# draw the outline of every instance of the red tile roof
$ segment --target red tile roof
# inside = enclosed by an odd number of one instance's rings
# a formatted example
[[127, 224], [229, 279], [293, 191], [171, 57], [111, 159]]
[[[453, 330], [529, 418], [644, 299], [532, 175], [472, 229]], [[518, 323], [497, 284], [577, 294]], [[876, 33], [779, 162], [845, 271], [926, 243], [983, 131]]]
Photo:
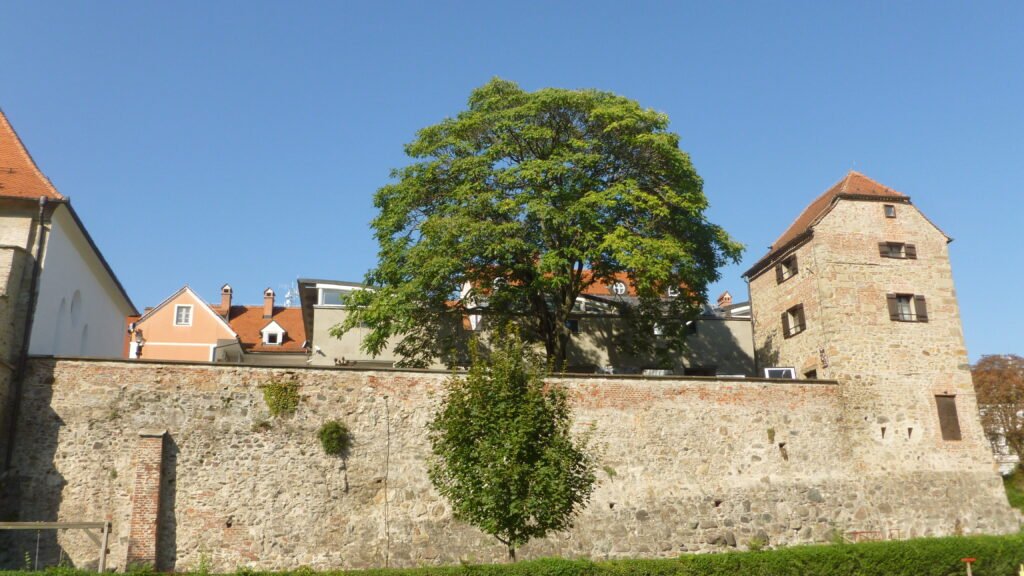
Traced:
[[[263, 318], [263, 305], [258, 306], [231, 306], [228, 323], [237, 334], [244, 350], [248, 352], [303, 352], [302, 344], [306, 341], [305, 329], [303, 325], [301, 307], [274, 307], [272, 318]], [[272, 321], [276, 321], [286, 331], [284, 341], [279, 345], [264, 345], [260, 331]]]
[[844, 195], [882, 197], [889, 198], [908, 198], [908, 197], [860, 173], [851, 170], [848, 174], [810, 204], [797, 218], [793, 223], [771, 246], [771, 250], [776, 250], [791, 241], [811, 227], [828, 209], [837, 196]]
[[51, 200], [63, 200], [64, 198], [39, 169], [2, 111], [0, 109], [0, 197], [34, 199], [44, 196]]
[[795, 220], [771, 245], [768, 253], [757, 262], [744, 276], [751, 276], [762, 268], [762, 264], [769, 260], [774, 254], [810, 230], [831, 208], [839, 197], [862, 197], [908, 202], [909, 197], [858, 172], [850, 170], [843, 178], [808, 205]]

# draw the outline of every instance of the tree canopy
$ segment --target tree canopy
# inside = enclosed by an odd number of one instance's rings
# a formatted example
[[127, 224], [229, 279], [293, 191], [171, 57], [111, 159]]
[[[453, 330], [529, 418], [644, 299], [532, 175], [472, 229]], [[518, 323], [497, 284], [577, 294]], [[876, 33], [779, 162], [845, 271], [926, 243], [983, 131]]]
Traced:
[[433, 458], [429, 464], [429, 477], [439, 492], [451, 502], [456, 518], [468, 521], [506, 545], [510, 559], [515, 559], [515, 549], [534, 538], [571, 527], [573, 520], [588, 501], [595, 484], [595, 461], [588, 452], [586, 437], [574, 438], [571, 431], [572, 415], [565, 390], [557, 384], [544, 382], [545, 362], [523, 342], [514, 330], [502, 334], [489, 358], [476, 356], [466, 377], [452, 377], [447, 384], [447, 394], [429, 427]]
[[1005, 439], [1006, 445], [1016, 454], [1024, 460], [1024, 358], [1017, 355], [984, 355], [972, 368], [972, 376], [984, 430], [992, 443], [998, 445], [1000, 437]]
[[625, 275], [636, 292], [622, 316], [635, 326], [630, 347], [652, 351], [655, 325], [664, 350], [679, 350], [685, 341], [685, 322], [695, 317], [706, 298], [706, 285], [718, 279], [720, 266], [738, 259], [742, 249], [722, 228], [708, 221], [702, 182], [664, 114], [641, 107], [637, 102], [608, 92], [548, 88], [528, 93], [509, 81], [494, 79], [471, 93], [466, 111], [420, 131], [405, 151], [415, 162], [392, 173], [395, 181], [376, 192], [375, 205], [380, 211], [372, 223], [379, 246], [379, 263], [366, 277], [373, 289], [350, 296], [351, 314], [334, 331], [336, 336], [360, 324], [371, 328], [362, 347], [376, 356], [395, 338], [395, 351], [410, 365], [423, 365], [453, 349], [458, 338], [455, 320], [470, 310], [482, 308], [487, 317], [518, 323], [525, 338], [543, 341], [549, 361], [562, 365], [571, 333], [566, 322], [580, 293], [593, 283], [610, 283]]

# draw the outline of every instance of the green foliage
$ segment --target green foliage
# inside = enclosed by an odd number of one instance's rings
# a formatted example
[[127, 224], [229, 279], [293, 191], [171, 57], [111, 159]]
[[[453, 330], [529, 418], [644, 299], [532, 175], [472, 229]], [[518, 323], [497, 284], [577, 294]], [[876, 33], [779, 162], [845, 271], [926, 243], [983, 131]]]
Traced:
[[765, 546], [767, 544], [765, 540], [757, 537], [749, 539], [747, 543], [747, 548], [752, 552], [761, 551]]
[[[366, 276], [373, 290], [352, 292], [346, 303], [352, 307], [344, 323], [331, 329], [335, 337], [363, 324], [371, 329], [362, 342], [364, 350], [377, 355], [397, 336], [395, 350], [407, 365], [424, 366], [438, 356], [449, 359], [458, 345], [457, 322], [467, 310], [486, 302], [488, 319], [519, 324], [524, 338], [542, 342], [553, 365], [562, 367], [570, 332], [565, 323], [579, 294], [591, 284], [608, 284], [626, 274], [636, 288], [636, 304], [621, 307], [629, 326], [615, 344], [632, 353], [659, 351], [663, 357], [684, 346], [686, 321], [696, 316], [721, 265], [738, 261], [742, 248], [723, 229], [707, 221], [703, 184], [664, 114], [640, 107], [637, 102], [608, 92], [549, 88], [528, 93], [509, 81], [494, 79], [471, 93], [466, 111], [420, 131], [405, 151], [415, 162], [392, 173], [395, 182], [378, 190], [374, 201], [379, 213], [372, 223], [379, 246], [379, 265]], [[471, 288], [452, 305], [452, 297], [464, 286]], [[676, 298], [664, 298], [669, 289], [683, 287]], [[655, 340], [655, 324], [663, 334]]]
[[295, 381], [287, 381], [283, 382], [274, 380], [262, 386], [264, 399], [267, 406], [272, 416], [275, 417], [294, 414], [300, 401], [299, 390], [299, 384]]
[[1018, 470], [1003, 479], [1004, 486], [1009, 504], [1013, 507], [1024, 512], [1024, 474]]
[[569, 528], [578, 512], [586, 505], [594, 488], [596, 464], [588, 451], [587, 440], [575, 438], [571, 435], [572, 414], [565, 390], [559, 385], [544, 382], [544, 363], [514, 331], [500, 334], [489, 359], [476, 357], [466, 378], [453, 377], [447, 381], [447, 396], [428, 428], [433, 456], [429, 466], [429, 477], [438, 491], [450, 501], [456, 517], [471, 523], [507, 546], [511, 559], [516, 548], [533, 538]]
[[336, 421], [329, 421], [322, 425], [317, 433], [324, 451], [329, 455], [345, 457], [351, 445], [351, 436], [347, 426], [340, 422]]

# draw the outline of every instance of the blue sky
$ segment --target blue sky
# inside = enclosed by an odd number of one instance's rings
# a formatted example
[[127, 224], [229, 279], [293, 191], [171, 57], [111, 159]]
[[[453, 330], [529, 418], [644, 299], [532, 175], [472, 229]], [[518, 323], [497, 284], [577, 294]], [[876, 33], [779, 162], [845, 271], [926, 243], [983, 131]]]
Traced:
[[712, 218], [748, 247], [742, 265], [726, 267], [711, 296], [725, 289], [745, 298], [746, 287], [740, 276], [805, 206], [852, 167], [913, 197], [915, 204], [952, 236], [953, 267], [970, 355], [1024, 352], [1024, 308], [1016, 301], [1024, 284], [1024, 204], [1019, 187], [1024, 180], [1024, 3], [861, 2], [567, 3], [539, 2], [50, 2], [7, 0], [0, 6], [0, 104], [58, 190], [68, 195], [139, 308], [157, 303], [186, 282], [212, 301], [225, 281], [235, 286], [236, 301], [258, 303], [264, 286], [281, 288], [299, 276], [359, 280], [374, 263], [377, 249], [367, 224], [374, 214], [371, 196], [405, 160], [403, 146], [417, 130], [461, 110], [471, 89], [498, 75], [525, 87], [599, 88], [619, 93], [668, 114], [704, 181]]

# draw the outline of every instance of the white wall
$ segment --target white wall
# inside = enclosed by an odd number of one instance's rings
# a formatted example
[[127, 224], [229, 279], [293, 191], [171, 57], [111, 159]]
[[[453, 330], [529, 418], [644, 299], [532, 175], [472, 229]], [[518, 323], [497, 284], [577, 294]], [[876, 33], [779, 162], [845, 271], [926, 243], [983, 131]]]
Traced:
[[77, 225], [66, 206], [59, 206], [54, 212], [50, 233], [47, 239], [30, 346], [30, 355], [45, 355], [95, 357], [122, 357], [126, 317], [131, 311], [131, 305], [125, 299]]

